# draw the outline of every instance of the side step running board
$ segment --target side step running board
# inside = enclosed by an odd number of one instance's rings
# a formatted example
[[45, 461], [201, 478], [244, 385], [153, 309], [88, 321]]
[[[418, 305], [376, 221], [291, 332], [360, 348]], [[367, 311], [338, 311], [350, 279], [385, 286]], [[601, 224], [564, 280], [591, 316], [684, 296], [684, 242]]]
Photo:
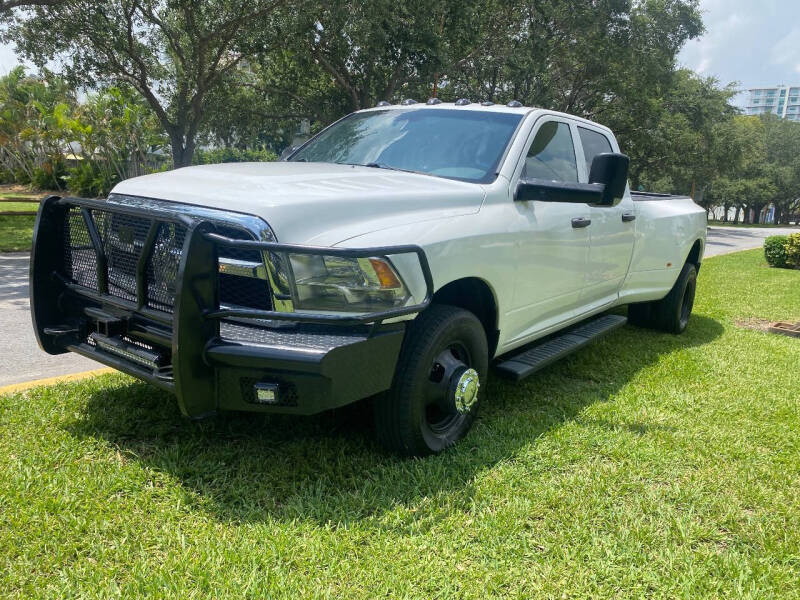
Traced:
[[623, 326], [627, 323], [627, 317], [616, 315], [605, 315], [586, 322], [561, 334], [501, 362], [496, 367], [499, 372], [516, 380], [520, 380], [532, 374], [610, 332]]

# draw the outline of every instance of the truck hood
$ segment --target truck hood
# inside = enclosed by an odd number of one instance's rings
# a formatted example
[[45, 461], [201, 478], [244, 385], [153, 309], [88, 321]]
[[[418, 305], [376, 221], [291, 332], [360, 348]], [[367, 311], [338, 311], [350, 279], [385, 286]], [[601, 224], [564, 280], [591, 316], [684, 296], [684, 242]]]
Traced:
[[190, 167], [124, 180], [111, 193], [157, 199], [257, 215], [270, 224], [280, 242], [329, 246], [355, 236], [399, 225], [474, 213], [480, 209], [485, 194], [483, 186], [431, 176], [367, 167], [320, 163], [277, 162], [273, 163], [231, 163]]

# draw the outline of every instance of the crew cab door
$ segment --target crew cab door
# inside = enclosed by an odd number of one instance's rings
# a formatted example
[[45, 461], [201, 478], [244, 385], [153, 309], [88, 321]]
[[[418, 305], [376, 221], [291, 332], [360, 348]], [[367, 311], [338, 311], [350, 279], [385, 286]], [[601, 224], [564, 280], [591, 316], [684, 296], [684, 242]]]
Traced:
[[[518, 333], [511, 341], [524, 339], [574, 316], [580, 307], [590, 241], [589, 229], [582, 224], [589, 216], [589, 205], [564, 202], [526, 201], [515, 200], [513, 204], [517, 222], [518, 259], [514, 297], [514, 309], [509, 316], [511, 329]], [[547, 116], [539, 119], [531, 132], [525, 152], [511, 182], [512, 194], [521, 178], [577, 183], [580, 175], [574, 128], [568, 120], [552, 116]]]
[[[635, 208], [628, 190], [624, 196], [617, 204], [610, 206], [592, 206], [588, 209], [591, 222], [587, 228], [590, 234], [590, 247], [588, 258], [585, 285], [580, 301], [582, 312], [588, 312], [616, 300], [621, 286], [627, 274], [633, 250], [635, 229]], [[582, 155], [581, 168], [581, 182], [587, 182], [593, 159], [599, 154], [620, 151], [604, 131], [579, 124], [574, 128], [577, 130], [578, 154]]]

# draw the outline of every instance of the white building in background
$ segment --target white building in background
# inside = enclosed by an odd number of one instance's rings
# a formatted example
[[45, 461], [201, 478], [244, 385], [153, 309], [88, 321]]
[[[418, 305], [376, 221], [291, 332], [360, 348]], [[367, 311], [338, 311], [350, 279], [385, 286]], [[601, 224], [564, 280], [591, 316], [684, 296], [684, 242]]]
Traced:
[[776, 87], [766, 88], [752, 88], [748, 90], [749, 96], [745, 110], [747, 115], [756, 115], [768, 113], [776, 114], [780, 117], [794, 121], [800, 121], [800, 86], [789, 86], [781, 85]]

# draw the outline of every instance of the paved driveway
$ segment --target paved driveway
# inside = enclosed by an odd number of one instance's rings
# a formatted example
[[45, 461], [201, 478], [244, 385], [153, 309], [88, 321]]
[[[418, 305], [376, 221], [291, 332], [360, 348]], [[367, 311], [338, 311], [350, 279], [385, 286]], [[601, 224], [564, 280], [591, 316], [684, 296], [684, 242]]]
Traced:
[[[38, 348], [32, 329], [29, 312], [28, 289], [28, 255], [23, 253], [0, 254], [0, 332], [2, 336], [0, 343], [0, 386], [100, 368], [100, 364], [71, 353], [57, 356], [47, 355]], [[762, 246], [764, 237], [777, 234], [797, 232], [799, 229], [709, 227], [706, 256], [713, 256]]]
[[56, 356], [48, 355], [39, 349], [33, 331], [29, 312], [28, 285], [28, 255], [24, 253], [0, 254], [0, 386], [101, 368], [100, 364], [72, 353]]
[[737, 251], [762, 247], [764, 238], [774, 235], [786, 235], [800, 232], [800, 228], [761, 228], [727, 227], [709, 227], [705, 257], [719, 255]]

